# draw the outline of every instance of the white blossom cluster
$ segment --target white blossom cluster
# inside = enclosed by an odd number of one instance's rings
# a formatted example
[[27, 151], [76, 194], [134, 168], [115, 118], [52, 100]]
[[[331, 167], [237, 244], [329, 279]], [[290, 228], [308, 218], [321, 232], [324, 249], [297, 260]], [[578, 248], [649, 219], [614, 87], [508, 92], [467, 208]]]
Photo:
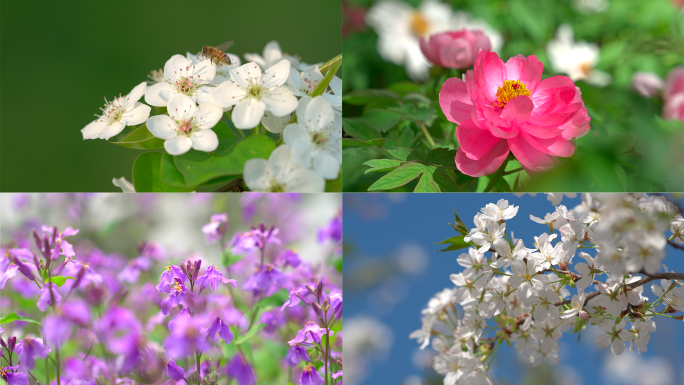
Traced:
[[[409, 335], [417, 340], [422, 349], [431, 344], [438, 353], [433, 362], [434, 369], [444, 377], [444, 384], [492, 384], [487, 372], [497, 348], [504, 343], [510, 344], [535, 367], [543, 362], [556, 366], [560, 361], [558, 341], [565, 332], [578, 332], [593, 324], [602, 330], [595, 343], [602, 348], [610, 346], [613, 354], [622, 355], [626, 344], [630, 344], [630, 350], [646, 351], [651, 332], [656, 330], [655, 315], [683, 319], [670, 313], [684, 312], [684, 288], [681, 280], [662, 279], [661, 264], [666, 275], [674, 275], [662, 264], [666, 243], [684, 244], [684, 221], [678, 208], [663, 197], [643, 194], [584, 194], [580, 205], [571, 210], [561, 205], [542, 219], [530, 215], [531, 221], [548, 226], [548, 231], [534, 237], [533, 248], [528, 248], [507, 229], [506, 222], [517, 214], [519, 208], [502, 199], [496, 204], [488, 204], [474, 218], [475, 226], [463, 239], [473, 245], [467, 254], [461, 254], [457, 261], [464, 270], [449, 277], [456, 287], [445, 289], [430, 300], [422, 313], [422, 328]], [[644, 284], [652, 281], [651, 290], [659, 298], [651, 303], [644, 295]], [[593, 257], [582, 250], [597, 250]], [[570, 289], [577, 290], [571, 299]]]
[[[269, 132], [280, 134], [280, 145], [268, 159], [251, 159], [246, 162], [243, 177], [251, 191], [274, 191], [323, 192], [325, 187], [325, 179], [337, 179], [342, 162], [341, 149], [341, 107], [342, 83], [340, 77], [334, 76], [323, 94], [315, 97], [310, 96], [324, 78], [318, 65], [310, 65], [283, 53], [277, 41], [271, 41], [266, 46], [262, 55], [251, 53], [244, 54], [249, 63], [243, 64], [238, 56], [228, 53], [231, 65], [221, 64], [217, 66], [208, 58], [190, 53], [172, 56], [165, 64], [164, 69], [152, 71], [150, 81], [140, 83], [128, 94], [106, 102], [102, 115], [81, 130], [84, 139], [109, 139], [121, 132], [125, 127], [145, 123], [151, 134], [165, 141], [164, 148], [171, 155], [181, 155], [193, 149], [210, 153], [219, 147], [219, 139], [212, 129], [227, 111], [231, 111], [231, 119], [237, 129], [253, 129], [261, 123]], [[167, 108], [167, 114], [150, 116], [151, 106]], [[138, 101], [143, 97], [147, 105]]]

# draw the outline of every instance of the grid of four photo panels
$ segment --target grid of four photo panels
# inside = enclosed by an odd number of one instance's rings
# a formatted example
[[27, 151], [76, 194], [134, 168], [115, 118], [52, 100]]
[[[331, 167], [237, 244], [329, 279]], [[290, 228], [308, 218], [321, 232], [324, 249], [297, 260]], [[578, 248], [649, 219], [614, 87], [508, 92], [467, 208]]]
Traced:
[[563, 385], [684, 385], [684, 0], [326, 0], [172, 1], [1, 3], [0, 224], [0, 385]]

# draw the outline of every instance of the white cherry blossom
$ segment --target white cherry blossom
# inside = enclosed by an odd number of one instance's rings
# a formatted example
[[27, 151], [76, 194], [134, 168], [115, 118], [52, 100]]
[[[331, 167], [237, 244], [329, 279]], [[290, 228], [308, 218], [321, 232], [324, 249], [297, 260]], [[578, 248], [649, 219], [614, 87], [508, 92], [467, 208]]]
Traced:
[[272, 152], [268, 160], [256, 158], [247, 160], [244, 166], [243, 176], [245, 183], [251, 191], [274, 192], [323, 192], [325, 188], [325, 181], [319, 174], [312, 170], [299, 167], [292, 159], [290, 148], [286, 145], [281, 145]]
[[515, 260], [521, 260], [527, 256], [528, 252], [521, 239], [518, 239], [513, 250], [511, 250], [510, 245], [504, 238], [499, 238], [495, 240], [493, 247], [498, 253], [498, 259], [492, 262], [491, 266], [495, 268], [508, 268]]
[[200, 103], [207, 102], [210, 88], [208, 85], [212, 83], [216, 73], [216, 66], [207, 59], [203, 60], [195, 65], [193, 59], [189, 59], [182, 55], [174, 55], [165, 63], [164, 70], [164, 80], [147, 88], [145, 92], [145, 100], [149, 105], [160, 107], [166, 107], [169, 103], [172, 97], [176, 95], [184, 95], [192, 98], [195, 102]]
[[585, 294], [583, 290], [578, 290], [578, 294], [573, 295], [571, 302], [571, 309], [564, 311], [560, 316], [560, 318], [565, 319], [571, 318], [579, 314], [583, 307], [586, 298]]
[[661, 280], [661, 285], [659, 286], [654, 283], [651, 287], [654, 294], [659, 297], [663, 297], [663, 303], [664, 303], [679, 311], [684, 311], [684, 290], [682, 287], [676, 286], [669, 291], [666, 295], [665, 293], [673, 283], [667, 280]]
[[579, 256], [583, 258], [587, 263], [582, 262], [574, 264], [575, 269], [578, 273], [582, 275], [582, 278], [575, 283], [577, 289], [583, 291], [592, 284], [596, 276], [597, 275], [602, 273], [601, 266], [588, 254], [584, 252], [580, 252]]
[[150, 118], [147, 124], [150, 133], [159, 138], [165, 140], [164, 145], [165, 150], [171, 155], [182, 155], [192, 148], [199, 151], [208, 152], [215, 151], [219, 143], [217, 135], [211, 128], [215, 126], [223, 115], [222, 109], [213, 103], [205, 102], [196, 107], [195, 100], [183, 94], [173, 96], [169, 102], [167, 110], [169, 115], [157, 115]]
[[147, 86], [147, 82], [142, 82], [132, 89], [130, 93], [126, 95], [117, 97], [110, 101], [105, 100], [105, 107], [101, 108], [102, 114], [94, 121], [90, 123], [81, 130], [84, 139], [108, 139], [120, 133], [125, 127], [144, 123], [148, 118], [152, 108], [138, 101], [144, 94]]
[[503, 238], [506, 232], [506, 223], [501, 224], [494, 222], [489, 222], [486, 227], [486, 231], [480, 232], [479, 231], [474, 233], [468, 237], [463, 238], [468, 242], [471, 238], [474, 243], [482, 247], [478, 248], [478, 252], [483, 253], [489, 250], [493, 245], [496, 240]]
[[233, 122], [238, 129], [250, 129], [257, 126], [266, 111], [270, 111], [274, 116], [284, 116], [294, 111], [297, 107], [297, 98], [283, 86], [289, 77], [290, 65], [288, 61], [280, 61], [262, 73], [261, 69], [256, 63], [251, 62], [230, 70], [230, 80], [224, 82], [213, 90], [209, 96], [210, 101], [224, 108], [235, 106], [232, 115]]
[[325, 179], [337, 179], [342, 162], [342, 148], [341, 144], [342, 134], [342, 123], [341, 116], [335, 114], [331, 105], [324, 97], [320, 96], [313, 98], [304, 95], [299, 102], [296, 113], [297, 117], [297, 123], [290, 124], [283, 130], [283, 137], [286, 144], [292, 148], [294, 161], [302, 167], [312, 168], [322, 175]]
[[484, 218], [488, 219], [494, 222], [511, 219], [518, 213], [519, 206], [509, 205], [507, 200], [501, 198], [496, 205], [491, 203], [486, 205], [481, 211]]
[[623, 318], [621, 321], [616, 324], [611, 320], [604, 320], [599, 324], [599, 328], [605, 333], [599, 335], [596, 340], [597, 347], [604, 348], [610, 346], [613, 354], [620, 355], [624, 352], [625, 346], [625, 341], [630, 342], [632, 339], [632, 334], [625, 328], [626, 322]]
[[517, 260], [512, 263], [511, 268], [514, 275], [510, 277], [508, 282], [514, 289], [518, 289], [522, 294], [522, 298], [525, 299], [530, 297], [532, 287], [542, 287], [549, 281], [546, 277], [537, 273], [538, 267], [539, 266], [537, 260], [533, 259], [528, 259], [526, 264], [523, 260]]

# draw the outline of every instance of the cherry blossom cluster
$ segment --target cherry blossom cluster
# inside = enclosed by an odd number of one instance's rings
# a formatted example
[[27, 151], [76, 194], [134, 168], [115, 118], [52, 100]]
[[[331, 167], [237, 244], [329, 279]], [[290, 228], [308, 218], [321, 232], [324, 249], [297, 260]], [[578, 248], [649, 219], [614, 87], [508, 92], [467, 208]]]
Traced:
[[[506, 222], [517, 214], [519, 208], [502, 199], [483, 208], [474, 218], [475, 228], [468, 230], [456, 215], [455, 229], [461, 233], [462, 240], [471, 246], [468, 252], [460, 255], [457, 262], [464, 270], [449, 276], [455, 287], [445, 289], [430, 300], [422, 313], [422, 327], [411, 334], [424, 348], [431, 344], [437, 353], [432, 367], [444, 377], [444, 384], [493, 384], [487, 372], [499, 347], [504, 344], [511, 345], [535, 367], [545, 361], [553, 366], [560, 362], [559, 341], [564, 332], [578, 333], [589, 327], [598, 327], [601, 332], [595, 341], [599, 348], [610, 347], [613, 354], [621, 355], [628, 344], [631, 351], [646, 352], [650, 334], [656, 330], [655, 317], [660, 316], [682, 319], [684, 310], [684, 274], [671, 272], [663, 263], [667, 243], [684, 252], [684, 221], [679, 208], [664, 197], [641, 194], [584, 194], [580, 205], [570, 210], [561, 204], [543, 218], [529, 216], [533, 222], [545, 226], [548, 231], [534, 237], [531, 249], [525, 246], [522, 239], [515, 239]], [[651, 301], [644, 295], [646, 283], [658, 299]]]
[[[163, 69], [152, 71], [149, 81], [140, 83], [127, 94], [106, 102], [101, 115], [81, 130], [84, 139], [109, 139], [122, 132], [125, 127], [145, 124], [152, 135], [164, 141], [164, 150], [171, 155], [182, 155], [192, 149], [205, 152], [213, 152], [218, 148], [220, 139], [212, 129], [229, 110], [234, 127], [240, 130], [254, 129], [259, 134], [259, 127], [280, 136], [276, 144], [281, 144], [268, 159], [250, 159], [244, 166], [244, 181], [252, 191], [272, 191], [323, 192], [326, 179], [337, 179], [341, 163], [341, 96], [342, 80], [334, 75], [320, 95], [312, 96], [317, 87], [324, 79], [318, 64], [311, 65], [294, 56], [283, 53], [277, 41], [270, 41], [261, 54], [245, 53], [246, 65], [235, 54], [227, 53], [230, 64], [213, 64], [214, 59], [191, 53], [173, 55], [165, 64]], [[150, 116], [153, 107], [164, 108], [162, 114]], [[138, 102], [144, 96], [145, 104]]]
[[[337, 215], [311, 235], [280, 227], [301, 222], [297, 209], [280, 210], [271, 225], [260, 223], [245, 231], [230, 232], [228, 214], [213, 214], [201, 229], [208, 244], [216, 244], [222, 264], [211, 263], [197, 254], [178, 256], [158, 243], [150, 241], [141, 243], [134, 258], [128, 260], [118, 253], [106, 253], [97, 246], [98, 229], [44, 226], [28, 234], [18, 233], [0, 249], [0, 288], [3, 292], [0, 338], [1, 354], [0, 377], [10, 385], [46, 384], [69, 385], [103, 384], [212, 385], [234, 382], [243, 385], [271, 382], [324, 385], [342, 382], [342, 289], [341, 264], [342, 217]], [[270, 211], [262, 219], [273, 218], [272, 205], [295, 204], [301, 197], [246, 193], [242, 201], [244, 219], [251, 220], [262, 211]], [[307, 238], [314, 238], [330, 255], [312, 262], [301, 258], [293, 246]], [[267, 362], [276, 362], [277, 373], [262, 368]]]

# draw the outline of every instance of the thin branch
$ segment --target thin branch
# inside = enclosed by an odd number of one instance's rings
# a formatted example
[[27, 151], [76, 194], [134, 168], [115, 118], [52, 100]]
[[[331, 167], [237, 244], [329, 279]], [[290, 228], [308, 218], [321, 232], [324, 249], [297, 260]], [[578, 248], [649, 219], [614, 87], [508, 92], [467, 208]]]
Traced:
[[667, 243], [671, 246], [677, 249], [684, 251], [684, 246], [680, 245], [676, 243], [671, 240], [667, 240]]

